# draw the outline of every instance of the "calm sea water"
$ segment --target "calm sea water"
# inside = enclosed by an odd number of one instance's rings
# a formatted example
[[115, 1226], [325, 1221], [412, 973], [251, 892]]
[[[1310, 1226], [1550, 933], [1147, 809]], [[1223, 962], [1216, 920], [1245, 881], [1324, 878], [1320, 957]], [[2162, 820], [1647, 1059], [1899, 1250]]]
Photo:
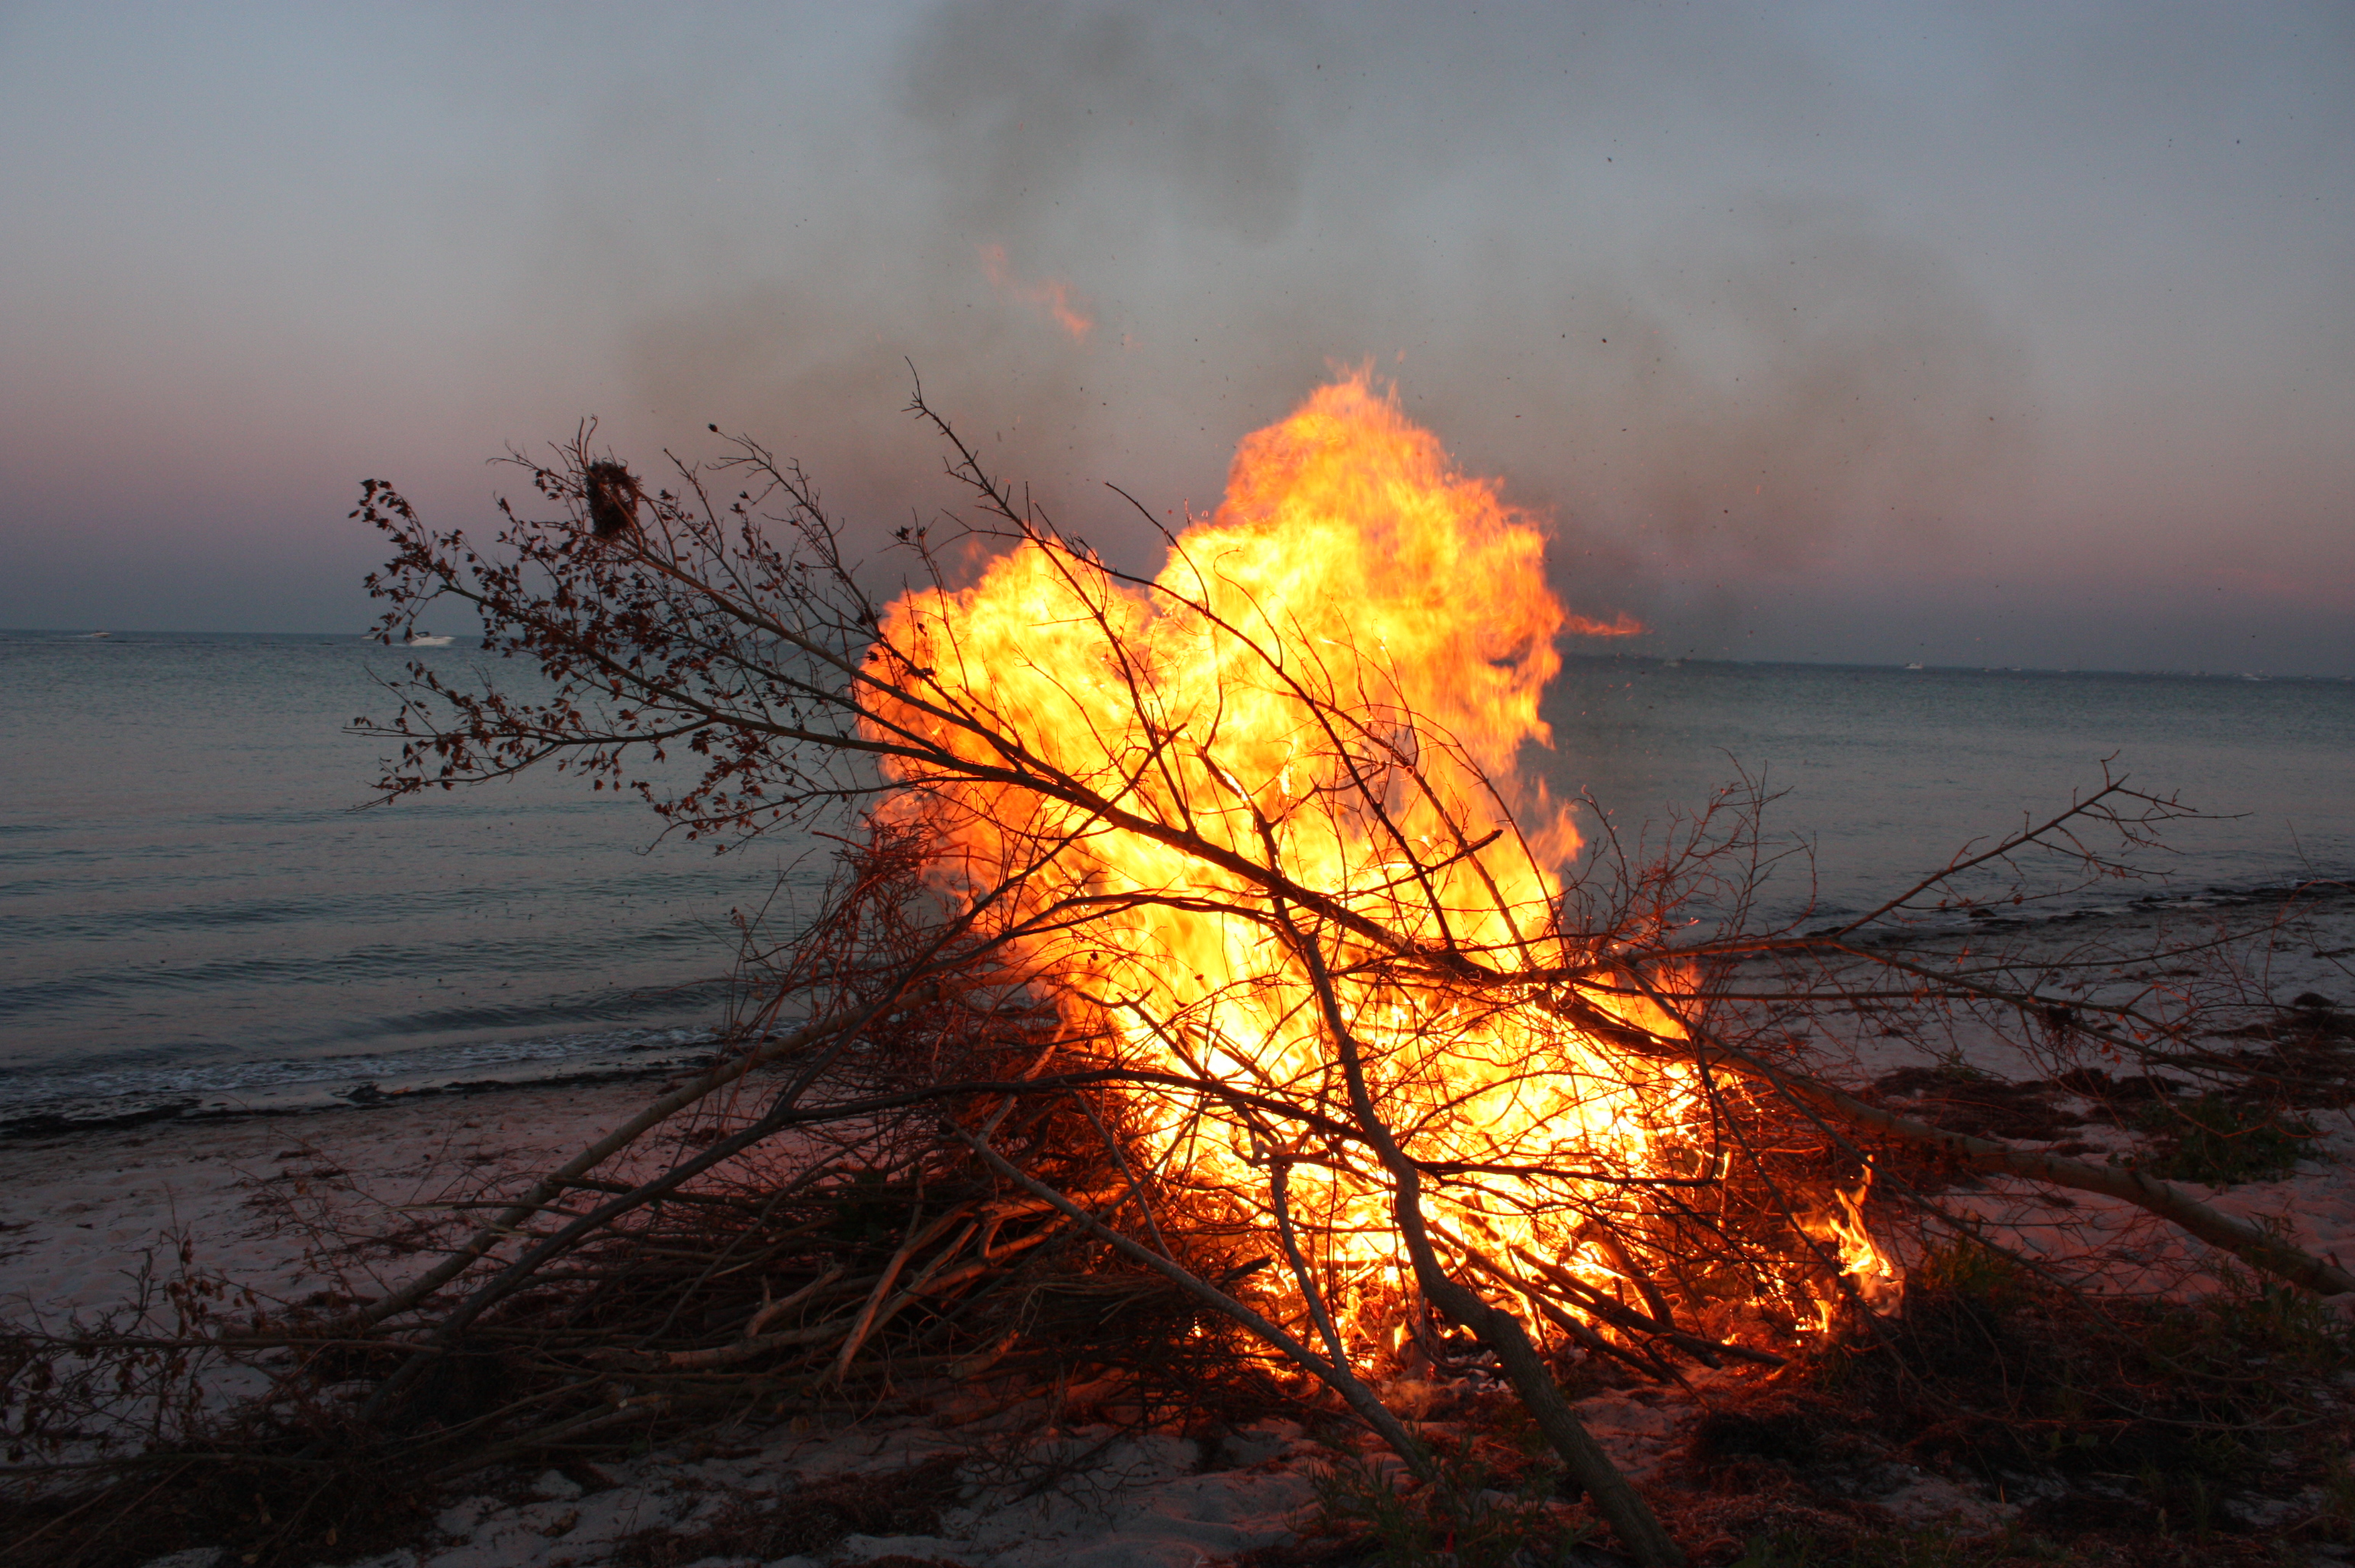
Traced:
[[2355, 876], [2355, 682], [2040, 671], [1929, 669], [1574, 659], [1542, 704], [1556, 746], [1539, 762], [1558, 794], [1591, 793], [1625, 837], [1698, 805], [1742, 772], [1778, 795], [1763, 818], [1769, 837], [1811, 849], [1774, 872], [1768, 907], [1836, 916], [1870, 907], [1965, 848], [2048, 819], [2111, 777], [2207, 814], [2166, 828], [2167, 852], [2139, 857], [2159, 878], [2145, 885], [2113, 882], [2053, 908], [2096, 908], [2139, 896], [2196, 897]]
[[[530, 777], [363, 810], [380, 745], [341, 731], [357, 715], [393, 709], [370, 672], [396, 674], [407, 656], [356, 637], [118, 635], [106, 640], [0, 633], [0, 1117], [58, 1107], [263, 1102], [643, 1063], [692, 1051], [719, 1016], [735, 944], [730, 911], [761, 906], [786, 873], [806, 887], [824, 868], [792, 869], [788, 845], [715, 857], [709, 846], [653, 841], [656, 824], [644, 806], [555, 777]], [[463, 670], [479, 656], [455, 645], [418, 655]]]
[[[716, 858], [707, 846], [656, 841], [645, 809], [549, 775], [360, 811], [379, 747], [340, 731], [355, 715], [390, 709], [370, 672], [395, 672], [404, 657], [353, 636], [0, 635], [0, 1115], [289, 1102], [655, 1061], [693, 1051], [719, 1017], [735, 944], [730, 912], [814, 891], [826, 867], [783, 841]], [[1548, 697], [1557, 749], [1541, 760], [1558, 793], [1593, 792], [1627, 833], [1702, 798], [1739, 763], [1788, 792], [1767, 826], [1817, 846], [1817, 908], [1828, 915], [2096, 780], [2104, 756], [2136, 781], [2242, 818], [2180, 827], [2170, 888], [2182, 895], [2355, 872], [2355, 687], [2342, 683], [1686, 664], [1575, 660]], [[1772, 892], [1786, 910], [1808, 897], [1807, 878], [1787, 867]], [[422, 656], [464, 669], [477, 656], [455, 645]]]

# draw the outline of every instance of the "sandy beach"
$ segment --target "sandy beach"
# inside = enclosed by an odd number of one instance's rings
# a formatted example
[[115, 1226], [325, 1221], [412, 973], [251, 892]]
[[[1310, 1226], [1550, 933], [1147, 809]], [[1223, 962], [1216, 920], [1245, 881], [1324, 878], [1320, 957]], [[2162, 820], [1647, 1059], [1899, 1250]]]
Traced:
[[590, 1085], [538, 1085], [388, 1100], [378, 1104], [304, 1114], [179, 1120], [0, 1143], [0, 1214], [7, 1251], [0, 1262], [0, 1296], [14, 1315], [49, 1318], [103, 1310], [129, 1300], [143, 1266], [168, 1272], [185, 1243], [188, 1264], [237, 1279], [270, 1297], [290, 1301], [329, 1288], [370, 1295], [397, 1285], [432, 1259], [377, 1247], [337, 1253], [334, 1241], [393, 1238], [416, 1230], [419, 1205], [471, 1184], [494, 1168], [532, 1172], [562, 1161], [654, 1096], [660, 1083], [634, 1082]]

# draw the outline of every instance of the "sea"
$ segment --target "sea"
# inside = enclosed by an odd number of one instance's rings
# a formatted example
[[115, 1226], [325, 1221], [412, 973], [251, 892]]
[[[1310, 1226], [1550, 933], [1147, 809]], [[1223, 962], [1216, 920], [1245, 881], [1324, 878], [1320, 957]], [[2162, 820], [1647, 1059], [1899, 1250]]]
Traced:
[[[645, 805], [549, 772], [382, 805], [372, 798], [383, 744], [350, 731], [358, 716], [389, 716], [397, 701], [381, 683], [416, 657], [461, 680], [486, 663], [469, 644], [393, 651], [357, 635], [0, 633], [0, 1132], [346, 1104], [465, 1085], [668, 1071], [709, 1052], [726, 1017], [744, 918], [783, 932], [818, 898], [832, 865], [822, 840], [781, 834], [726, 852], [664, 835]], [[2198, 907], [2306, 884], [2355, 882], [2355, 681], [2109, 673], [1722, 663], [1574, 657], [1546, 694], [1551, 743], [1527, 755], [1555, 799], [1578, 800], [1590, 862], [1677, 834], [1725, 785], [1764, 795], [1763, 911], [1802, 924], [1865, 909], [1968, 846], [2052, 815], [2111, 778], [2200, 810], [2142, 856], [2148, 880], [2059, 891], [2035, 910], [2084, 918], [2157, 900]], [[489, 676], [527, 682], [528, 671], [492, 661]]]

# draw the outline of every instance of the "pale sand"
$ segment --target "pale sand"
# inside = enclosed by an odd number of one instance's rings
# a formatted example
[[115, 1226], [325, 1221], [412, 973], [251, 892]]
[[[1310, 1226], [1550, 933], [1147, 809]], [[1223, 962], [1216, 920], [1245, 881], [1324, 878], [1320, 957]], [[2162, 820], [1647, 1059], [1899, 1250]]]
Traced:
[[0, 1311], [49, 1319], [112, 1308], [131, 1299], [133, 1277], [148, 1257], [168, 1273], [186, 1237], [195, 1267], [225, 1275], [278, 1299], [294, 1299], [346, 1283], [371, 1295], [424, 1270], [432, 1256], [368, 1255], [348, 1262], [348, 1283], [304, 1254], [315, 1237], [297, 1221], [328, 1220], [357, 1234], [393, 1234], [420, 1216], [405, 1209], [504, 1169], [533, 1173], [564, 1161], [659, 1093], [660, 1083], [627, 1083], [593, 1085], [521, 1087], [307, 1114], [154, 1123], [144, 1126], [0, 1143], [0, 1222], [6, 1226], [0, 1264]]

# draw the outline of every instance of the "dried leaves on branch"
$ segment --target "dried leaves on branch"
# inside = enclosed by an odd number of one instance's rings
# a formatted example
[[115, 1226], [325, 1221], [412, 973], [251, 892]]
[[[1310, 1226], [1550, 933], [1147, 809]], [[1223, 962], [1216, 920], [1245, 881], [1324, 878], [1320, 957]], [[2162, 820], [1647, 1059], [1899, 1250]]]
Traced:
[[[457, 1467], [693, 1418], [859, 1398], [1022, 1399], [1045, 1364], [1118, 1369], [1131, 1407], [1293, 1399], [1330, 1404], [1393, 1448], [1442, 1515], [1479, 1506], [1412, 1418], [1430, 1379], [1477, 1369], [1517, 1396], [1569, 1482], [1639, 1561], [1679, 1562], [1681, 1550], [1575, 1417], [1563, 1378], [1689, 1379], [1696, 1369], [1772, 1368], [1884, 1322], [1909, 1264], [1975, 1248], [2054, 1286], [2087, 1284], [2113, 1257], [2087, 1221], [2071, 1248], [2023, 1251], [2024, 1220], [2139, 1214], [2305, 1291], [2342, 1293], [2355, 1278], [2151, 1169], [2051, 1137], [2054, 1095], [2102, 1099], [2163, 1071], [2241, 1115], [2296, 1078], [2337, 1083], [2340, 1065], [2219, 1046], [2262, 997], [2222, 944], [2002, 948], [1961, 918], [2085, 880], [2124, 875], [2184, 808], [2119, 781], [1952, 861], [1864, 915], [1807, 929], [1762, 917], [1762, 792], [1729, 791], [1651, 852], [1611, 840], [1519, 768], [1564, 632], [1602, 633], [1546, 587], [1541, 533], [1361, 378], [1340, 381], [1241, 447], [1223, 507], [1171, 536], [1157, 575], [1124, 571], [1016, 497], [918, 395], [974, 505], [951, 553], [911, 527], [890, 557], [914, 583], [883, 602], [806, 475], [750, 441], [652, 489], [581, 434], [528, 472], [548, 515], [512, 513], [494, 543], [430, 529], [391, 487], [369, 481], [357, 514], [388, 534], [388, 643], [443, 596], [473, 605], [495, 652], [545, 677], [477, 684], [416, 663], [389, 721], [389, 797], [552, 765], [641, 795], [674, 831], [726, 844], [791, 826], [846, 841], [837, 896], [796, 942], [761, 949], [747, 1011], [713, 1071], [527, 1190], [410, 1286], [366, 1307], [288, 1376], [352, 1381], [360, 1428]], [[644, 1180], [598, 1175], [642, 1136], [680, 1139]], [[489, 1355], [509, 1381], [485, 1394], [464, 1370]], [[2044, 1120], [1982, 1115], [2035, 1101]]]

